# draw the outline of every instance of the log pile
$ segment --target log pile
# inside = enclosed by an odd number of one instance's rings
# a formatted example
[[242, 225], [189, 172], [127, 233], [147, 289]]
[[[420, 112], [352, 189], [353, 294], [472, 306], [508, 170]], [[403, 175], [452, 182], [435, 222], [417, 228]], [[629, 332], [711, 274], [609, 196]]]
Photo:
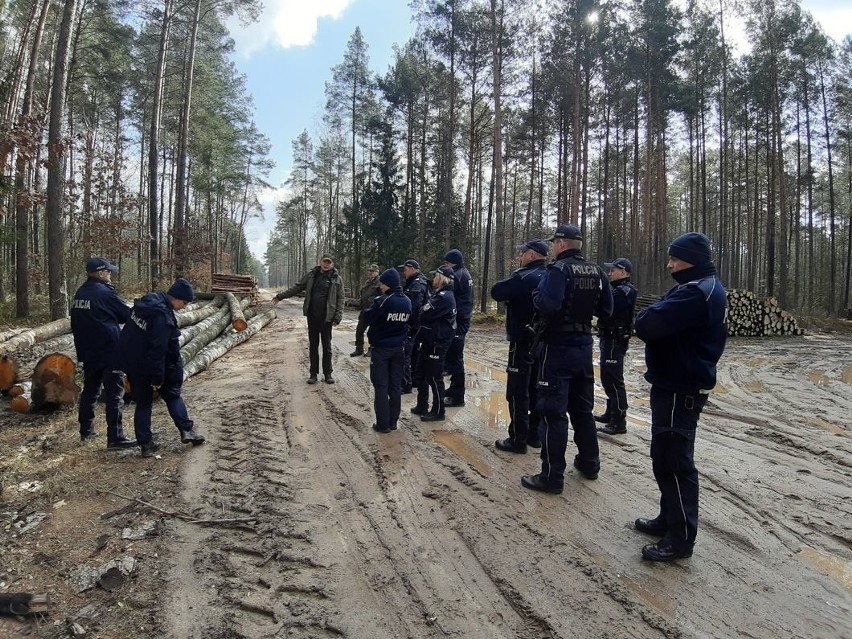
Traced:
[[214, 273], [212, 277], [211, 293], [232, 293], [239, 297], [243, 297], [250, 296], [252, 305], [258, 301], [258, 293], [257, 278], [253, 275]]
[[[181, 358], [186, 370], [185, 379], [204, 369], [236, 345], [248, 339], [275, 317], [275, 311], [271, 310], [256, 318], [256, 310], [248, 308], [253, 300], [251, 295], [241, 296], [228, 292], [205, 299], [201, 295], [198, 302], [176, 314], [180, 335]], [[21, 381], [29, 375], [23, 374], [17, 356], [27, 353], [16, 353], [14, 348], [8, 347], [0, 350], [0, 391], [12, 398], [10, 408], [18, 412], [26, 412], [43, 407], [75, 404], [80, 392], [77, 378], [83, 367], [78, 367], [74, 357], [58, 352], [49, 353], [38, 361], [30, 379]], [[24, 339], [24, 347], [44, 340], [47, 347], [52, 343], [47, 335], [56, 335], [57, 323], [50, 324], [13, 334], [0, 346]], [[59, 320], [67, 323], [70, 330], [69, 320]], [[66, 329], [63, 325], [59, 334]]]
[[[805, 331], [799, 327], [795, 318], [788, 312], [781, 309], [776, 298], [772, 297], [764, 299], [760, 299], [751, 291], [730, 288], [727, 292], [728, 308], [728, 335], [753, 337], [795, 335], [803, 335]], [[660, 299], [658, 296], [646, 295], [639, 295], [637, 299], [635, 310], [637, 313]]]

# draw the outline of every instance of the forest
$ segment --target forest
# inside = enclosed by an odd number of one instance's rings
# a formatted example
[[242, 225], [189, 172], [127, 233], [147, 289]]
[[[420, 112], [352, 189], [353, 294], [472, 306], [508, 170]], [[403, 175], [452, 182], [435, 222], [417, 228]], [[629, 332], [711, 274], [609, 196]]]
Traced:
[[413, 256], [432, 269], [450, 246], [462, 249], [474, 276], [481, 309], [486, 307], [490, 285], [511, 271], [515, 244], [548, 234], [558, 222], [576, 222], [584, 231], [587, 257], [602, 262], [624, 254], [636, 264], [634, 279], [644, 292], [659, 293], [669, 286], [664, 267], [667, 242], [688, 229], [710, 236], [725, 285], [775, 297], [783, 307], [812, 315], [844, 315], [849, 312], [852, 206], [852, 41], [836, 42], [798, 4], [769, 0], [605, 0], [413, 0], [414, 37], [398, 45], [392, 66], [380, 73], [370, 68], [369, 45], [356, 28], [339, 63], [329, 70], [323, 114], [304, 113], [304, 121], [323, 123], [292, 141], [291, 169], [265, 256], [251, 256], [245, 237], [246, 223], [262, 211], [260, 199], [273, 164], [269, 141], [254, 123], [252, 100], [232, 60], [235, 47], [225, 24], [233, 17], [251, 23], [259, 14], [259, 0], [0, 0], [0, 296], [9, 315], [64, 317], [84, 259], [95, 253], [119, 263], [122, 289], [145, 291], [183, 274], [203, 289], [215, 272], [253, 273], [275, 288], [292, 283], [326, 251], [332, 251], [350, 289], [356, 288], [368, 263], [391, 266]]

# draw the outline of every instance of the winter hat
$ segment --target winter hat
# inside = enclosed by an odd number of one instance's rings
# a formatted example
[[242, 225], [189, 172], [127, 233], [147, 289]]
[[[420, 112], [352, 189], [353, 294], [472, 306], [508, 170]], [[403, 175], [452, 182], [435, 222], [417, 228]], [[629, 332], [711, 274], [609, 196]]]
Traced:
[[710, 241], [704, 234], [695, 232], [689, 232], [680, 236], [673, 241], [668, 248], [668, 254], [673, 257], [688, 263], [694, 266], [700, 266], [710, 263], [712, 259]]
[[406, 267], [410, 267], [419, 270], [420, 266], [416, 260], [412, 259], [408, 259], [402, 264], [396, 267], [399, 269], [402, 269]]
[[456, 266], [464, 266], [464, 259], [462, 253], [457, 249], [452, 249], [443, 257], [444, 261], [452, 264]]
[[94, 273], [100, 271], [118, 272], [119, 268], [102, 257], [92, 257], [86, 261], [86, 273]]
[[188, 302], [192, 302], [194, 299], [194, 292], [190, 283], [185, 278], [178, 278], [166, 293], [173, 298]]
[[557, 239], [562, 239], [583, 240], [583, 237], [578, 227], [573, 224], [563, 224], [558, 226], [553, 236], [547, 239], [550, 241], [554, 241]]
[[396, 290], [401, 288], [401, 281], [399, 273], [396, 269], [391, 268], [384, 271], [379, 277], [380, 283], [384, 284], [392, 290]]
[[532, 239], [525, 243], [516, 247], [516, 250], [520, 252], [528, 250], [531, 250], [541, 255], [546, 256], [548, 253], [548, 246], [545, 241], [538, 239]]
[[448, 266], [441, 266], [434, 271], [432, 275], [440, 274], [454, 281], [455, 277], [454, 272], [452, 268]]
[[629, 274], [632, 273], [632, 262], [626, 258], [620, 257], [610, 263], [605, 263], [604, 266], [606, 269], [615, 268], [620, 268], [624, 270]]

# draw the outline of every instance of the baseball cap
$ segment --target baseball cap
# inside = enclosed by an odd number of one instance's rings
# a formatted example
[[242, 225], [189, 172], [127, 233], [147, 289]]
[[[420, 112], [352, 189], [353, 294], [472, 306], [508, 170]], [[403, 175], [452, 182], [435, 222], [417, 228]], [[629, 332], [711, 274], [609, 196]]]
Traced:
[[547, 239], [549, 241], [553, 241], [557, 239], [565, 239], [582, 240], [583, 237], [578, 227], [573, 224], [563, 224], [558, 226], [553, 236]]
[[454, 279], [454, 272], [452, 268], [448, 266], [441, 266], [434, 270], [433, 275], [438, 273], [450, 279]]
[[406, 267], [409, 267], [420, 270], [420, 265], [416, 260], [412, 259], [408, 259], [402, 264], [396, 267], [402, 269]]
[[546, 242], [540, 239], [532, 239], [524, 244], [516, 246], [516, 250], [520, 252], [528, 250], [531, 250], [539, 254], [546, 256], [549, 248]]
[[379, 268], [377, 264], [370, 264], [367, 270], [370, 271], [379, 272], [380, 269]]
[[87, 273], [92, 273], [100, 271], [105, 271], [116, 272], [119, 270], [117, 266], [111, 263], [104, 258], [100, 257], [93, 257], [87, 260], [85, 269]]
[[619, 268], [623, 269], [628, 273], [632, 273], [632, 262], [626, 258], [620, 257], [610, 263], [605, 263], [604, 266], [606, 269], [615, 268]]

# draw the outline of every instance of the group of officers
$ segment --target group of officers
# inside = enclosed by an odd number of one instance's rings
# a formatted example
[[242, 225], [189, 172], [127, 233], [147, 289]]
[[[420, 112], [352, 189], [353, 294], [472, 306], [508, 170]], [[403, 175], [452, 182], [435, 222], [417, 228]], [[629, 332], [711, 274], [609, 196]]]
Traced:
[[[709, 239], [701, 233], [684, 233], [669, 244], [667, 268], [677, 284], [657, 302], [633, 316], [638, 291], [630, 281], [634, 265], [624, 256], [600, 267], [582, 255], [583, 237], [578, 226], [563, 223], [548, 240], [533, 239], [518, 247], [520, 268], [491, 288], [491, 298], [506, 305], [506, 328], [509, 345], [506, 394], [510, 417], [507, 437], [494, 442], [498, 450], [520, 454], [540, 448], [541, 472], [520, 478], [523, 488], [558, 495], [564, 490], [569, 422], [577, 450], [572, 466], [587, 480], [596, 480], [601, 467], [597, 431], [613, 436], [626, 433], [628, 405], [623, 373], [624, 359], [632, 332], [644, 341], [652, 418], [651, 459], [661, 496], [658, 515], [652, 518], [637, 518], [635, 529], [661, 539], [642, 548], [642, 557], [651, 561], [671, 561], [692, 556], [698, 526], [698, 475], [694, 462], [694, 440], [699, 416], [716, 381], [716, 366], [726, 342], [726, 294], [713, 263]], [[363, 331], [367, 332], [371, 355], [370, 376], [375, 389], [376, 431], [384, 433], [397, 429], [402, 394], [417, 390], [417, 401], [411, 411], [423, 421], [444, 420], [446, 407], [465, 405], [463, 349], [473, 307], [473, 286], [461, 253], [456, 248], [446, 253], [444, 264], [427, 277], [413, 258], [381, 273], [371, 264], [361, 298], [358, 335], [353, 356], [363, 354]], [[594, 416], [593, 318], [597, 318], [600, 347], [600, 375], [607, 399], [604, 412]], [[298, 285], [275, 298], [295, 294]], [[444, 388], [444, 374], [450, 375], [450, 387]]]

